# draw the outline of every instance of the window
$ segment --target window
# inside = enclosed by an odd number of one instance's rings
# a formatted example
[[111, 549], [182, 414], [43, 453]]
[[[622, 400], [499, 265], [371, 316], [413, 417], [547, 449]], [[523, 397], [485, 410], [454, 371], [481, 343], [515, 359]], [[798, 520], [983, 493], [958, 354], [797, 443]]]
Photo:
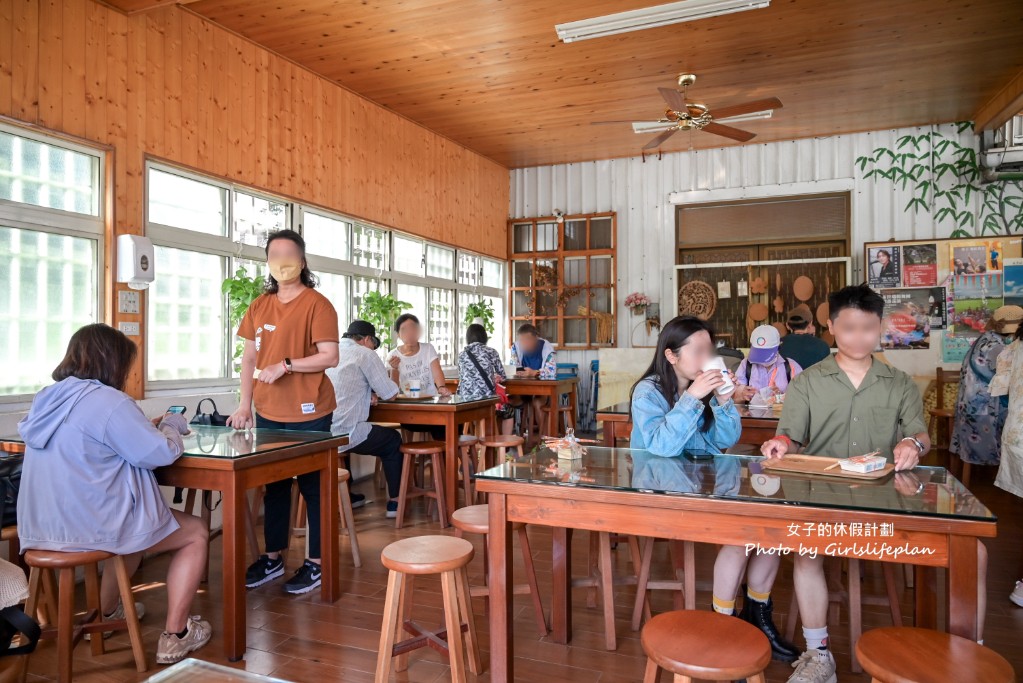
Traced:
[[359, 318], [358, 312], [362, 302], [362, 297], [369, 292], [386, 292], [388, 289], [387, 282], [377, 278], [354, 276], [351, 283], [352, 289], [352, 306], [351, 310], [352, 320]]
[[99, 152], [0, 123], [0, 201], [0, 250], [0, 354], [9, 361], [0, 377], [0, 401], [22, 401], [52, 381], [51, 374], [64, 355], [69, 338], [81, 326], [103, 320], [101, 280], [103, 269], [101, 242], [103, 231], [102, 200], [103, 155]]
[[426, 258], [427, 266], [427, 276], [437, 278], [448, 280], [454, 280], [454, 263], [455, 251], [449, 248], [428, 244]]
[[470, 254], [460, 253], [458, 260], [458, 283], [468, 285], [475, 286], [481, 284], [482, 272], [481, 258]]
[[339, 334], [343, 334], [350, 322], [349, 289], [349, 276], [326, 272], [315, 272], [319, 282], [318, 289], [333, 305], [337, 314], [339, 326]]
[[[510, 318], [513, 328], [525, 322], [534, 323], [547, 340], [569, 348], [593, 348], [614, 345], [615, 321], [615, 213], [564, 217], [562, 222], [543, 218], [512, 221], [510, 226], [512, 255]], [[488, 272], [489, 261], [483, 263], [483, 285], [493, 286], [502, 279], [500, 271]]]
[[[415, 315], [420, 321], [423, 327], [424, 334], [427, 334], [428, 312], [428, 290], [424, 286], [399, 283], [396, 288], [396, 296], [398, 300], [406, 302], [411, 305], [407, 311]], [[427, 337], [424, 341], [432, 341], [432, 337]]]
[[148, 175], [148, 209], [150, 222], [187, 230], [191, 230], [213, 235], [225, 235], [227, 224], [227, 190], [222, 188], [150, 167]]
[[263, 247], [269, 233], [288, 228], [287, 214], [290, 206], [286, 203], [249, 194], [235, 190], [234, 197], [233, 215], [234, 221], [233, 234], [235, 241], [245, 244]]
[[388, 253], [387, 249], [388, 235], [386, 231], [362, 225], [355, 225], [353, 229], [353, 243], [352, 260], [354, 265], [374, 269], [378, 271], [388, 270]]
[[395, 234], [393, 239], [394, 259], [393, 267], [395, 271], [420, 276], [425, 275], [425, 258], [423, 250], [424, 245], [422, 241]]
[[309, 254], [314, 254], [341, 260], [350, 260], [349, 245], [349, 234], [351, 230], [351, 223], [342, 220], [321, 215], [313, 212], [305, 211], [302, 230]]
[[100, 216], [100, 155], [63, 147], [58, 141], [48, 142], [28, 137], [24, 132], [3, 128], [0, 132], [0, 199], [40, 207], [94, 216]]
[[449, 289], [430, 288], [429, 317], [427, 328], [428, 338], [434, 345], [440, 357], [442, 365], [454, 365], [457, 360], [455, 349], [457, 342], [452, 318], [454, 313], [454, 291]]

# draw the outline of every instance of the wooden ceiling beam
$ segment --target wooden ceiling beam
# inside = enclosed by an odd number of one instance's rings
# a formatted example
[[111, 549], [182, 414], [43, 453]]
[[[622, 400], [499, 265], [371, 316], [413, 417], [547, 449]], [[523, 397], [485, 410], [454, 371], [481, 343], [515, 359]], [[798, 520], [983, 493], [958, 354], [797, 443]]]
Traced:
[[1023, 70], [1020, 70], [990, 99], [981, 106], [974, 115], [974, 129], [978, 133], [999, 128], [1014, 116], [1023, 112]]

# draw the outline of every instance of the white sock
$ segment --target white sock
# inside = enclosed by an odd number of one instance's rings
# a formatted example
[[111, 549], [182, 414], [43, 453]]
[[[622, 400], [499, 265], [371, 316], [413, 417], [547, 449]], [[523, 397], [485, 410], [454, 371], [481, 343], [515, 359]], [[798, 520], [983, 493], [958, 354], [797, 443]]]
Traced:
[[814, 629], [803, 627], [802, 631], [807, 644], [807, 650], [811, 651], [816, 649], [823, 650], [828, 650], [828, 631], [827, 627], [818, 628]]

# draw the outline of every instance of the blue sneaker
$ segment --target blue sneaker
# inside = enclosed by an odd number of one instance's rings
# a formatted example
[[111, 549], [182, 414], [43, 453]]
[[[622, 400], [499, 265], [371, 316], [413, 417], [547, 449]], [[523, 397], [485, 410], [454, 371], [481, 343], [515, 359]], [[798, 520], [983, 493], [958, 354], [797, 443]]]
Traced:
[[294, 576], [285, 583], [284, 588], [285, 592], [292, 594], [303, 594], [312, 590], [321, 585], [321, 566], [306, 559], [302, 566], [295, 572]]
[[271, 559], [264, 553], [257, 561], [248, 567], [246, 574], [246, 587], [251, 589], [260, 586], [284, 575], [285, 569], [283, 558], [279, 556], [277, 559]]
[[386, 517], [392, 519], [397, 517], [398, 504], [397, 501], [388, 501], [386, 509]]

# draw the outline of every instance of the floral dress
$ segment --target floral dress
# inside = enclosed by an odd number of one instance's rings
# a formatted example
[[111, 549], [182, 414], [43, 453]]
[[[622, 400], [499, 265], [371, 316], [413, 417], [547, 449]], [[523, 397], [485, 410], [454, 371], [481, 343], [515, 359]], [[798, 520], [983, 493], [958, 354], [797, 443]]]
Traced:
[[995, 375], [997, 359], [1006, 347], [1004, 337], [995, 332], [989, 331], [980, 336], [973, 344], [963, 361], [953, 430], [949, 450], [959, 456], [964, 462], [981, 465], [997, 465], [1000, 459], [1002, 430], [1006, 420], [1007, 401], [999, 396], [992, 396], [989, 385]]
[[1018, 340], [1011, 343], [997, 359], [997, 373], [991, 384], [992, 395], [1001, 396], [1008, 395], [1008, 412], [1001, 438], [1001, 461], [995, 483], [998, 487], [1023, 498], [1023, 346], [1023, 342]]

